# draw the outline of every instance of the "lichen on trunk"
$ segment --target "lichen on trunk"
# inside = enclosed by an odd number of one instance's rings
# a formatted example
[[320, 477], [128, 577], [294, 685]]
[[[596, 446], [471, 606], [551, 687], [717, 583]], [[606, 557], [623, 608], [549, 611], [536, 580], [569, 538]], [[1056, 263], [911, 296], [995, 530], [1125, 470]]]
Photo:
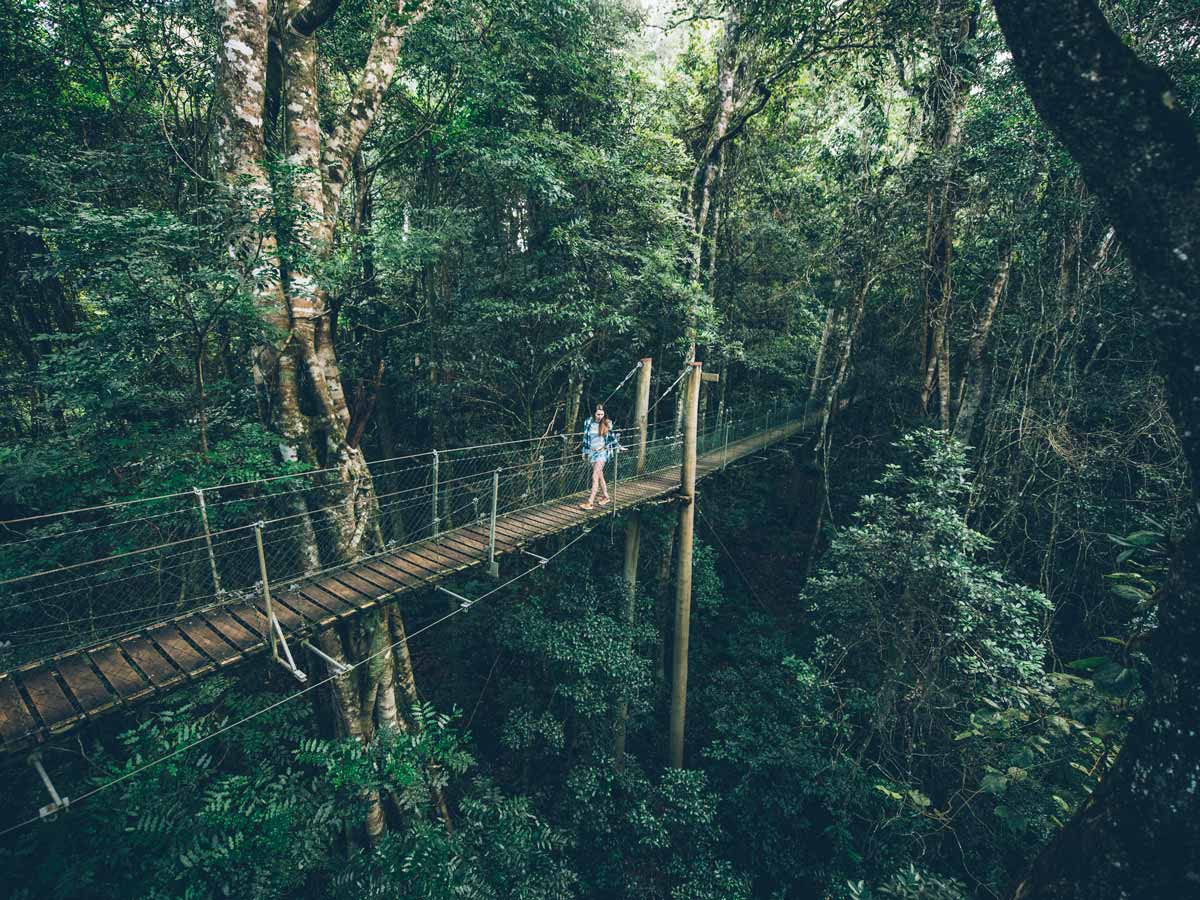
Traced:
[[[215, 168], [221, 180], [243, 198], [234, 208], [229, 254], [247, 274], [267, 335], [254, 350], [251, 362], [265, 422], [280, 436], [282, 457], [306, 463], [314, 470], [307, 493], [289, 495], [287, 512], [295, 523], [295, 551], [301, 571], [312, 573], [353, 560], [385, 546], [370, 468], [349, 431], [351, 418], [339, 371], [327, 294], [322, 282], [320, 263], [330, 255], [344, 179], [390, 83], [407, 27], [424, 15], [428, 2], [409, 10], [395, 2], [382, 16], [359, 86], [333, 133], [325, 134], [320, 123], [316, 29], [336, 11], [337, 2], [289, 0], [272, 10], [266, 0], [221, 0], [215, 4], [222, 38], [217, 89]], [[321, 633], [317, 641], [332, 659], [358, 666], [331, 681], [337, 733], [366, 742], [374, 741], [382, 730], [411, 728], [400, 711], [397, 688], [408, 705], [417, 697], [401, 614], [395, 608], [369, 614]], [[384, 798], [367, 790], [364, 829], [368, 842], [378, 841], [386, 826]], [[272, 182], [267, 169], [267, 133], [282, 135], [282, 176]], [[277, 233], [271, 213], [281, 203], [298, 209], [293, 230]], [[266, 118], [277, 113], [284, 119], [281, 130]], [[439, 813], [448, 820], [444, 800], [438, 797]], [[280, 254], [281, 243], [290, 241], [287, 255]]]

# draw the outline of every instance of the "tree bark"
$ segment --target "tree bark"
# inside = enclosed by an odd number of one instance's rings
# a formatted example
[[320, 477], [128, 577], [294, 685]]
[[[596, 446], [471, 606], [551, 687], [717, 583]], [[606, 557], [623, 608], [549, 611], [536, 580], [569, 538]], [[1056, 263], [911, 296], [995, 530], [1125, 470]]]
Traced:
[[[717, 61], [716, 99], [703, 147], [698, 155], [686, 196], [686, 214], [693, 231], [689, 279], [696, 296], [702, 291], [704, 248], [708, 244], [710, 261], [716, 254], [715, 234], [717, 225], [714, 198], [717, 190], [735, 107], [735, 95], [738, 87], [740, 23], [737, 11], [731, 8], [726, 11], [723, 38]], [[697, 325], [699, 317], [694, 298], [688, 313], [687, 330], [688, 349], [685, 360], [685, 366], [697, 360]], [[681, 389], [676, 399], [675, 432], [681, 432], [684, 414], [684, 393]], [[708, 231], [710, 214], [714, 220], [712, 231]], [[711, 273], [715, 275], [715, 266], [710, 266]], [[709, 291], [713, 287], [710, 274]]]
[[[1165, 379], [1168, 401], [1191, 472], [1193, 500], [1200, 490], [1200, 139], [1167, 74], [1139, 59], [1112, 30], [1094, 0], [995, 0], [995, 8], [1015, 65], [1039, 113], [1078, 163], [1088, 189], [1108, 207], [1116, 233], [1138, 276], [1139, 304], [1154, 328], [1159, 367]], [[1159, 600], [1159, 624], [1149, 647], [1154, 670], [1144, 703], [1112, 769], [1065, 828], [1048, 845], [1013, 892], [1016, 898], [1184, 897], [1200, 893], [1200, 623], [1200, 525], [1195, 525], [1175, 551], [1171, 571]]]
[[820, 387], [825, 377], [824, 364], [827, 351], [831, 337], [835, 329], [839, 312], [836, 306], [831, 306], [827, 315], [814, 365], [806, 408], [806, 415], [815, 414], [817, 399], [820, 394]]
[[[344, 179], [390, 83], [405, 31], [428, 10], [428, 0], [410, 7], [396, 1], [386, 10], [351, 102], [331, 136], [322, 132], [318, 108], [319, 71], [315, 31], [336, 11], [337, 0], [288, 1], [272, 23], [266, 0], [221, 0], [215, 4], [221, 32], [220, 67], [216, 94], [216, 169], [224, 183], [249, 195], [231, 235], [231, 255], [252, 275], [257, 308], [273, 334], [254, 354], [254, 376], [263, 396], [266, 422], [281, 435], [283, 456], [303, 459], [319, 471], [312, 500], [297, 495], [298, 551], [306, 572], [350, 561], [383, 543], [372, 478], [363, 455], [349, 431], [351, 419], [338, 368], [327, 296], [314, 266], [331, 252]], [[318, 636], [324, 653], [344, 663], [365, 662], [358, 669], [331, 682], [340, 733], [365, 742], [373, 741], [381, 729], [409, 727], [398, 709], [397, 683], [404, 697], [416, 697], [398, 610], [366, 615]], [[266, 134], [275, 124], [263, 118], [283, 106], [283, 143], [291, 172], [285, 201], [301, 211], [292, 236], [307, 253], [290, 253], [291, 266], [281, 267], [278, 236], [271, 225], [272, 187], [265, 170]], [[382, 797], [368, 791], [364, 827], [368, 842], [378, 842], [386, 826]], [[318, 527], [332, 535], [328, 541], [317, 541]]]
[[986, 390], [987, 374], [984, 364], [985, 355], [998, 309], [1008, 284], [1015, 253], [1014, 248], [1010, 246], [1004, 252], [984, 308], [976, 325], [959, 384], [957, 407], [953, 433], [960, 440], [968, 442]]
[[923, 266], [924, 308], [921, 367], [921, 412], [930, 415], [930, 405], [936, 385], [939, 418], [944, 429], [949, 429], [951, 409], [950, 336], [952, 289], [952, 253], [958, 202], [955, 180], [957, 173], [956, 152], [961, 136], [961, 116], [973, 67], [962, 50], [974, 36], [979, 12], [979, 2], [963, 3], [959, 0], [943, 0], [937, 12], [935, 32], [939, 49], [934, 72], [924, 96], [924, 111], [926, 138], [935, 168], [942, 169], [930, 189], [927, 201], [927, 227]]

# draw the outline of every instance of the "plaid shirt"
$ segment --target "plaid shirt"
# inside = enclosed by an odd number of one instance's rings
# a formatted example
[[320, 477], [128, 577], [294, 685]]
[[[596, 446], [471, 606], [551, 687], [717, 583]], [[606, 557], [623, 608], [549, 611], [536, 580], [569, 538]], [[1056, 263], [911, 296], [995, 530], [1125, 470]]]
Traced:
[[[581, 445], [581, 453], [585, 456], [589, 456], [592, 452], [592, 438], [597, 434], [599, 427], [593, 417], [589, 417], [584, 424]], [[606, 455], [616, 451], [619, 447], [618, 433], [615, 428], [610, 427], [609, 431], [604, 437], [603, 451]]]

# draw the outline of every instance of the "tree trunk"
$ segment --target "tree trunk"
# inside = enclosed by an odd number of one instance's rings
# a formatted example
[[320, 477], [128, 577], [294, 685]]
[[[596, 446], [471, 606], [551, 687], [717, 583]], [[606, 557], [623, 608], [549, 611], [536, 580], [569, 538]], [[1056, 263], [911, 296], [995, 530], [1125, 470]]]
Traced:
[[828, 311], [817, 353], [812, 374], [808, 399], [806, 406], [806, 415], [813, 415], [817, 408], [816, 404], [818, 396], [824, 396], [820, 392], [820, 387], [825, 376], [824, 367], [825, 359], [831, 337], [836, 325], [839, 310], [832, 305]]
[[958, 203], [956, 182], [957, 168], [955, 156], [961, 135], [961, 111], [966, 99], [972, 67], [963, 53], [965, 45], [974, 37], [979, 11], [979, 2], [963, 3], [959, 0], [943, 0], [937, 12], [935, 27], [939, 50], [934, 72], [924, 98], [926, 140], [939, 174], [930, 189], [927, 201], [927, 228], [922, 272], [924, 291], [924, 332], [921, 361], [921, 413], [928, 415], [936, 385], [939, 418], [944, 429], [949, 429], [951, 408], [950, 341], [952, 287], [952, 251]]
[[987, 371], [984, 365], [984, 359], [997, 311], [1007, 286], [1014, 257], [1014, 249], [1010, 246], [1003, 253], [999, 269], [991, 287], [987, 301], [975, 328], [967, 358], [964, 364], [958, 391], [957, 412], [954, 425], [954, 435], [965, 443], [970, 440], [975, 418], [981, 405], [986, 387]]
[[[704, 250], [707, 242], [710, 259], [714, 259], [716, 252], [715, 238], [716, 220], [714, 199], [717, 189], [734, 109], [739, 67], [739, 18], [735, 9], [726, 9], [724, 36], [718, 56], [717, 95], [705, 143], [698, 157], [686, 198], [686, 214], [693, 230], [689, 279], [695, 295], [701, 294]], [[694, 305], [696, 300], [694, 295], [688, 315], [687, 328], [688, 349], [684, 365], [688, 365], [697, 359], [697, 333], [698, 311]], [[685, 391], [681, 389], [676, 399], [675, 433], [682, 430]], [[712, 232], [708, 232], [710, 213], [714, 220]]]
[[[1088, 189], [1108, 206], [1116, 233], [1138, 275], [1140, 305], [1154, 327], [1159, 365], [1165, 380], [1168, 401], [1191, 472], [1193, 499], [1200, 496], [1200, 139], [1168, 76], [1140, 59], [1111, 29], [1094, 0], [995, 0], [995, 8], [1015, 65], [1039, 113], [1077, 161]], [[1146, 699], [1112, 769], [1065, 828], [1049, 844], [1013, 892], [1019, 898], [1195, 897], [1200, 887], [1200, 639], [1200, 524], [1196, 524], [1175, 552], [1171, 572], [1159, 596], [1159, 623], [1149, 648], [1154, 668]]]
[[[428, 8], [424, 2], [406, 16], [401, 3], [384, 12], [363, 74], [348, 107], [332, 134], [323, 133], [318, 116], [318, 66], [315, 30], [333, 14], [337, 0], [288, 1], [280, 11], [281, 21], [271, 24], [266, 0], [230, 0], [216, 4], [221, 40], [216, 109], [216, 169], [225, 184], [245, 188], [250, 198], [231, 236], [231, 253], [253, 277], [256, 306], [273, 333], [253, 355], [254, 376], [263, 396], [267, 422], [281, 437], [284, 457], [302, 459], [321, 471], [309, 497], [297, 496], [297, 551], [306, 573], [349, 561], [383, 544], [372, 478], [361, 450], [349, 440], [350, 416], [338, 369], [327, 299], [318, 274], [297, 265], [282, 271], [278, 252], [279, 238], [268, 225], [272, 196], [264, 165], [266, 134], [275, 124], [263, 118], [279, 107], [274, 91], [285, 97], [283, 140], [292, 176], [285, 201], [301, 211], [296, 234], [287, 236], [305, 246], [308, 260], [319, 260], [330, 254], [342, 185], [393, 74], [405, 29]], [[398, 710], [396, 659], [408, 660], [398, 611], [371, 613], [318, 636], [323, 651], [340, 662], [364, 664], [331, 682], [340, 733], [369, 743], [382, 728], [408, 728]], [[378, 841], [386, 825], [381, 797], [368, 791], [365, 833], [371, 843]], [[400, 686], [412, 685], [410, 663], [400, 671]], [[396, 655], [387, 649], [399, 640]], [[319, 529], [329, 536], [318, 541]]]
[[866, 303], [876, 277], [867, 270], [861, 273], [861, 281], [847, 309], [841, 309], [827, 321], [827, 332], [821, 341], [827, 345], [822, 356], [828, 356], [837, 328], [844, 328], [835, 361], [825, 361], [825, 367], [832, 363], [832, 374], [820, 377], [825, 386], [815, 397], [810, 394], [809, 408], [820, 412], [819, 426], [804, 459], [793, 465], [793, 497], [797, 505], [793, 520], [793, 528], [801, 547], [806, 578], [816, 558], [828, 489], [828, 436], [839, 406], [839, 396], [850, 372], [856, 343], [865, 313]]

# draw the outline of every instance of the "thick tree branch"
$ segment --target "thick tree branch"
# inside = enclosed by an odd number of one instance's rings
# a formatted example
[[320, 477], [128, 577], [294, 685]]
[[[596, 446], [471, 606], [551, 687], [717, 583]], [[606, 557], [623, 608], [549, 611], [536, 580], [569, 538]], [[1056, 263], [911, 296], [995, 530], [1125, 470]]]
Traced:
[[334, 130], [325, 142], [322, 157], [326, 199], [325, 216], [330, 219], [335, 216], [341, 191], [350, 174], [351, 159], [358, 150], [392, 81], [403, 40], [409, 29], [424, 17], [432, 4], [432, 0], [398, 0], [381, 23], [371, 48], [361, 77], [350, 102]]
[[341, 0], [311, 0], [307, 5], [290, 18], [287, 24], [290, 30], [305, 37], [309, 37], [319, 28], [332, 17], [340, 5]]

